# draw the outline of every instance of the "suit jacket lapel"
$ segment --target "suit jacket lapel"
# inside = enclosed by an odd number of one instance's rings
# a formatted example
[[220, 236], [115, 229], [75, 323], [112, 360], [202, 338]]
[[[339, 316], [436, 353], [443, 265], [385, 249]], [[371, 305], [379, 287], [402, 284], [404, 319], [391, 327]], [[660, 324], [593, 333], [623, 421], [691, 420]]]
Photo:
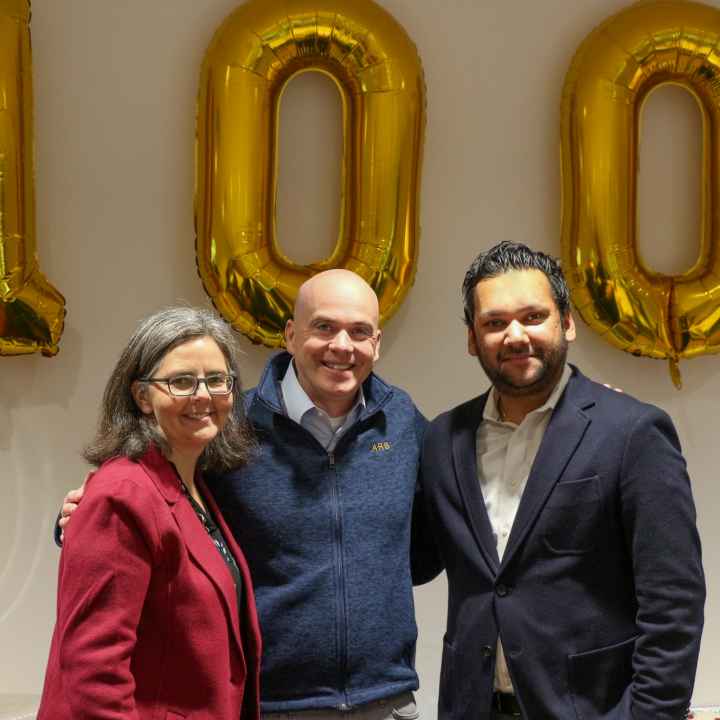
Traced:
[[564, 471], [569, 461], [577, 450], [590, 422], [590, 417], [583, 411], [594, 402], [586, 391], [587, 380], [573, 367], [573, 374], [551, 417], [529, 475], [503, 556], [502, 567], [506, 567], [526, 536], [554, 486]]
[[487, 512], [478, 477], [476, 451], [476, 434], [487, 398], [487, 393], [467, 404], [458, 419], [458, 425], [452, 437], [453, 462], [460, 493], [466, 508], [474, 536], [487, 563], [493, 572], [497, 572], [499, 561], [495, 539]]

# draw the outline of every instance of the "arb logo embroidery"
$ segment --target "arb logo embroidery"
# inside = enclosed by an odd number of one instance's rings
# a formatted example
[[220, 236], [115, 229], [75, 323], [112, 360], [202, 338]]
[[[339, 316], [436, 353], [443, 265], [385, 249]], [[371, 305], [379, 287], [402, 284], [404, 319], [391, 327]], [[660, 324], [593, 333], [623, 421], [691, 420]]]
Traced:
[[375, 453], [390, 450], [392, 444], [386, 441], [384, 442], [373, 443], [371, 451]]

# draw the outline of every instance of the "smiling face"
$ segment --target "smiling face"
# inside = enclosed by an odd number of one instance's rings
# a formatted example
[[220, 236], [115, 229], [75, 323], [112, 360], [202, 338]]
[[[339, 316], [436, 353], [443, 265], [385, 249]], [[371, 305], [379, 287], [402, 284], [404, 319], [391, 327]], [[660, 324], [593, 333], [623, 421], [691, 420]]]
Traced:
[[[222, 429], [234, 402], [232, 394], [221, 396], [208, 394], [205, 384], [200, 383], [195, 394], [183, 397], [173, 396], [165, 383], [148, 383], [134, 382], [132, 390], [135, 402], [143, 413], [153, 416], [159, 431], [171, 449], [171, 461], [176, 457], [199, 457], [205, 447]], [[194, 338], [175, 347], [166, 354], [151, 376], [159, 378], [168, 378], [180, 375], [192, 375], [204, 377], [219, 373], [229, 373], [225, 357], [217, 344], [212, 338], [206, 336]]]
[[571, 315], [561, 316], [553, 296], [550, 284], [543, 272], [534, 269], [512, 271], [480, 281], [475, 288], [475, 312], [472, 325], [468, 330], [468, 352], [479, 360], [488, 377], [500, 395], [505, 411], [513, 405], [513, 399], [519, 399], [526, 412], [542, 404], [549, 395], [561, 376], [566, 359], [568, 343], [575, 339], [575, 326]]
[[354, 273], [344, 270], [331, 270], [316, 275], [301, 287], [296, 304], [294, 317], [286, 325], [286, 342], [288, 351], [293, 355], [298, 381], [313, 403], [333, 417], [341, 416], [351, 409], [360, 387], [372, 370], [374, 362], [378, 359], [381, 333], [378, 327], [378, 303], [375, 294], [367, 283]]

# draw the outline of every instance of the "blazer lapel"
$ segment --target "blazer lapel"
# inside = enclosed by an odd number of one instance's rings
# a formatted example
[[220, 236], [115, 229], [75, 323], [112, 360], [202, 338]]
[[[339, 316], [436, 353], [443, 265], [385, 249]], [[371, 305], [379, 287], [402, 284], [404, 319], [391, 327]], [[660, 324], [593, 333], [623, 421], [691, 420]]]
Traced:
[[[239, 624], [239, 614], [237, 604], [237, 596], [231, 577], [223, 559], [181, 489], [181, 482], [173, 466], [154, 445], [140, 461], [151, 479], [165, 499], [176, 522], [189, 553], [203, 572], [210, 578], [223, 600], [232, 634], [243, 656]], [[205, 498], [209, 496], [202, 481], [200, 486]], [[213, 509], [218, 512], [213, 504]]]
[[568, 463], [577, 450], [591, 420], [583, 410], [595, 403], [585, 391], [587, 380], [573, 367], [573, 374], [553, 413], [534, 461], [517, 512], [503, 557], [502, 568], [506, 567], [526, 536], [554, 486], [564, 471]]
[[224, 603], [229, 624], [232, 629], [232, 634], [242, 655], [242, 644], [239, 625], [239, 611], [237, 601], [237, 594], [230, 574], [225, 562], [218, 551], [187, 498], [183, 496], [178, 502], [170, 508], [179, 527], [189, 553], [203, 572], [208, 576], [215, 586]]
[[497, 572], [499, 561], [495, 539], [487, 512], [478, 477], [476, 451], [476, 434], [487, 398], [487, 393], [466, 405], [464, 412], [459, 418], [458, 427], [454, 429], [452, 440], [453, 462], [459, 489], [469, 517], [471, 528], [486, 562], [493, 572]]
[[[255, 600], [254, 589], [249, 567], [243, 552], [235, 540], [232, 532], [226, 523], [214, 499], [203, 480], [198, 478], [197, 483], [208, 505], [215, 517], [216, 522], [220, 529], [231, 553], [235, 559], [241, 575], [243, 586], [243, 607], [241, 611], [243, 619], [247, 621], [241, 630], [238, 624], [238, 632], [240, 633], [244, 630], [243, 636], [244, 640], [243, 647], [250, 656], [257, 664], [261, 654], [261, 638]], [[232, 596], [237, 599], [237, 593]], [[235, 617], [241, 617], [236, 612]]]

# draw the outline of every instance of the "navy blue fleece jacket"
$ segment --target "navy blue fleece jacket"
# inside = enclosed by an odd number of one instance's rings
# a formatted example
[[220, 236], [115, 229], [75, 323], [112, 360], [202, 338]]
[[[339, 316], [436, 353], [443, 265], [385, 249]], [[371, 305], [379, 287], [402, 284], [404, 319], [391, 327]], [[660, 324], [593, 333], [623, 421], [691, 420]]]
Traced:
[[[222, 477], [210, 478], [209, 486], [247, 558], [254, 582], [264, 645], [261, 680], [262, 711], [267, 712], [329, 707], [348, 708], [419, 687], [414, 665], [416, 636], [409, 555], [413, 498], [415, 493], [421, 441], [426, 422], [405, 392], [372, 375], [363, 384], [366, 406], [330, 455], [305, 429], [285, 416], [279, 386], [291, 357], [283, 352], [270, 360], [257, 388], [247, 394], [247, 412], [258, 438], [258, 453], [247, 466]], [[438, 570], [429, 569], [424, 581]]]

